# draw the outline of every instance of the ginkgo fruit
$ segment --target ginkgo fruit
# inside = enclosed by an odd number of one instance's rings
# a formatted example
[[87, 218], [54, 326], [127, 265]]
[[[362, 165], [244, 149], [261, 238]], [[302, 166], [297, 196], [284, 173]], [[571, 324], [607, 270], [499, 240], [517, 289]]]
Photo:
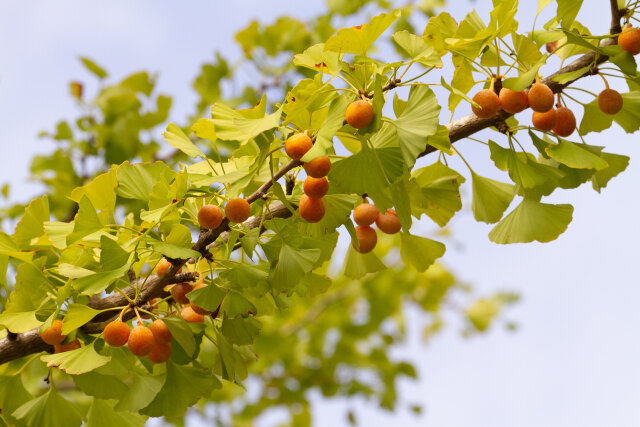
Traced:
[[153, 334], [156, 343], [163, 344], [169, 344], [173, 338], [172, 334], [167, 325], [162, 319], [157, 319], [150, 324], [149, 328]]
[[528, 103], [532, 110], [534, 111], [543, 113], [548, 111], [553, 108], [554, 100], [554, 93], [546, 84], [542, 83], [534, 83], [531, 87], [527, 95], [528, 97]]
[[603, 113], [611, 115], [617, 114], [621, 110], [623, 106], [623, 99], [620, 93], [613, 89], [607, 88], [602, 91], [598, 96], [598, 104], [599, 108]]
[[224, 218], [224, 214], [221, 208], [215, 205], [207, 204], [200, 208], [197, 215], [199, 224], [202, 228], [209, 229], [216, 229], [222, 222]]
[[81, 344], [79, 340], [78, 339], [74, 339], [74, 340], [66, 344], [58, 344], [54, 345], [54, 349], [55, 353], [61, 353], [70, 351], [75, 350], [81, 348]]
[[235, 198], [228, 201], [225, 208], [225, 212], [226, 216], [231, 222], [236, 223], [241, 223], [245, 221], [249, 218], [251, 209], [250, 205], [245, 199], [239, 198]]
[[365, 226], [359, 225], [355, 227], [356, 237], [359, 244], [359, 248], [356, 248], [355, 244], [352, 242], [353, 247], [360, 253], [368, 253], [372, 251], [375, 247], [377, 243], [377, 235], [376, 230], [369, 226]]
[[190, 305], [189, 306], [185, 306], [181, 311], [181, 315], [187, 322], [194, 323], [204, 323], [204, 316], [199, 314], [194, 311]]
[[51, 326], [45, 329], [40, 335], [42, 340], [46, 343], [50, 345], [56, 345], [62, 343], [66, 337], [62, 333], [63, 322], [59, 320], [54, 320]]
[[624, 50], [635, 56], [640, 53], [640, 29], [634, 28], [629, 24], [624, 28], [622, 32], [618, 37], [618, 43], [622, 48]]
[[325, 211], [325, 206], [323, 198], [315, 199], [310, 197], [305, 194], [301, 196], [299, 206], [299, 212], [302, 218], [309, 222], [314, 223], [318, 222], [324, 217]]
[[[208, 315], [212, 313], [212, 312], [198, 306], [192, 301], [191, 300], [190, 305], [194, 312], [201, 315]], [[203, 283], [197, 283], [193, 288], [194, 291], [208, 286], [207, 284]]]
[[184, 304], [188, 304], [189, 300], [185, 295], [193, 290], [193, 286], [188, 283], [178, 283], [172, 287], [170, 291], [173, 298], [177, 303]]
[[143, 325], [139, 324], [131, 331], [128, 340], [128, 347], [132, 354], [139, 356], [146, 356], [152, 351], [155, 344], [154, 335], [150, 329]]
[[328, 156], [320, 156], [304, 164], [304, 168], [308, 176], [315, 178], [321, 178], [327, 176], [330, 170], [331, 166], [331, 162]]
[[388, 209], [384, 214], [378, 213], [375, 223], [380, 230], [387, 234], [394, 234], [400, 231], [401, 227], [401, 224], [396, 213], [394, 209]]
[[130, 329], [128, 325], [120, 320], [114, 320], [108, 324], [105, 328], [103, 332], [103, 338], [107, 344], [113, 347], [121, 347], [127, 344], [130, 334]]
[[483, 89], [474, 95], [473, 100], [475, 102], [480, 106], [478, 107], [472, 105], [472, 110], [474, 114], [478, 117], [483, 118], [487, 118], [491, 117], [497, 113], [501, 106], [499, 97], [493, 90]]
[[171, 353], [171, 343], [163, 344], [156, 342], [151, 352], [146, 356], [150, 361], [156, 364], [163, 363], [167, 361], [170, 357]]
[[532, 120], [533, 124], [537, 129], [548, 132], [554, 130], [558, 120], [557, 110], [553, 108], [548, 111], [543, 113], [533, 111]]
[[522, 91], [518, 92], [504, 87], [500, 90], [499, 97], [502, 109], [511, 114], [515, 114], [520, 112], [526, 109], [528, 105], [528, 97], [526, 92]]
[[374, 117], [374, 109], [370, 102], [363, 100], [357, 100], [349, 105], [346, 110], [345, 115], [346, 120], [349, 125], [356, 129], [362, 129], [368, 126], [372, 121]]
[[303, 186], [303, 190], [305, 194], [311, 198], [319, 199], [325, 196], [328, 191], [329, 187], [329, 183], [326, 177], [319, 178], [307, 177], [304, 182]]
[[163, 258], [158, 262], [158, 263], [156, 267], [156, 272], [158, 276], [163, 276], [169, 269], [172, 265], [167, 259]]
[[378, 214], [378, 209], [372, 204], [365, 202], [355, 207], [353, 214], [353, 218], [357, 225], [368, 226], [374, 223]]
[[305, 133], [297, 133], [288, 138], [285, 144], [285, 152], [290, 158], [295, 160], [299, 160], [313, 147], [313, 143], [311, 138]]
[[556, 125], [553, 130], [555, 134], [561, 137], [567, 137], [571, 135], [575, 129], [576, 125], [576, 119], [573, 113], [570, 109], [563, 107], [558, 107], [557, 109], [558, 121]]

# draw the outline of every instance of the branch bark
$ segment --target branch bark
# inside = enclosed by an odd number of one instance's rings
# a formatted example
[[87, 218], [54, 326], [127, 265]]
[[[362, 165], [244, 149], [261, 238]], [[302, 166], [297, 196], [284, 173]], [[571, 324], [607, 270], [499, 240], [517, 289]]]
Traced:
[[[41, 340], [38, 327], [23, 334], [12, 334], [0, 340], [0, 365], [27, 355], [44, 351], [51, 351], [52, 347]], [[173, 260], [172, 267], [161, 277], [153, 275], [148, 278], [137, 299], [138, 306], [143, 306], [151, 299], [160, 295], [164, 287], [170, 284], [193, 280], [193, 276], [185, 276], [191, 273], [177, 273], [188, 260]], [[496, 126], [511, 115], [501, 110], [493, 117], [484, 120], [471, 114], [445, 125], [449, 132], [450, 142], [454, 143], [484, 129]], [[593, 73], [588, 73], [562, 85], [552, 79], [556, 76], [577, 70], [590, 65], [597, 67], [609, 58], [590, 51], [542, 81], [556, 94], [575, 81]], [[201, 230], [198, 240], [192, 247], [192, 249], [206, 255], [210, 249], [222, 245], [215, 241], [221, 236], [221, 242], [227, 242], [229, 237], [229, 223], [226, 218], [219, 227], [213, 230]], [[292, 169], [303, 164], [299, 161], [291, 160], [273, 175], [273, 179], [265, 183], [245, 200], [250, 203], [265, 197], [270, 187]], [[91, 307], [98, 309], [113, 308], [127, 305], [129, 301], [122, 294], [118, 293], [89, 303]], [[100, 333], [115, 314], [107, 312], [98, 316], [81, 328], [85, 333]], [[620, 20], [623, 13], [618, 9], [616, 0], [610, 0], [612, 19], [610, 34], [615, 35], [621, 32]], [[269, 217], [287, 217], [292, 214], [282, 202], [273, 202], [270, 207], [271, 213]], [[261, 223], [261, 217], [252, 217], [244, 223], [250, 228], [257, 228]], [[136, 288], [132, 286], [123, 290], [130, 299], [136, 295]], [[427, 145], [419, 158], [437, 150], [434, 147]], [[606, 40], [601, 46], [617, 44], [617, 36]], [[125, 314], [125, 319], [133, 317], [133, 310]]]

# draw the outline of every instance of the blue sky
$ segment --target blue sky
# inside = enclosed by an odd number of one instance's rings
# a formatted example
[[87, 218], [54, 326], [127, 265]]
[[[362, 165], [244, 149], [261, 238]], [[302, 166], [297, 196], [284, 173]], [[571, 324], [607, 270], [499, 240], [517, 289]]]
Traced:
[[[448, 330], [425, 345], [420, 342], [421, 330], [408, 324], [412, 337], [408, 346], [399, 350], [397, 355], [413, 359], [419, 367], [421, 381], [401, 383], [401, 396], [408, 402], [425, 404], [425, 413], [420, 419], [404, 410], [390, 416], [361, 401], [354, 406], [361, 425], [389, 425], [453, 427], [552, 426], [636, 426], [640, 424], [640, 345], [638, 340], [640, 320], [640, 270], [637, 243], [640, 239], [638, 188], [640, 177], [638, 137], [615, 128], [605, 133], [587, 136], [587, 143], [606, 146], [607, 151], [632, 156], [630, 167], [599, 194], [585, 186], [576, 191], [562, 191], [546, 200], [555, 203], [571, 203], [575, 206], [574, 220], [555, 243], [502, 246], [491, 243], [486, 236], [492, 227], [476, 223], [469, 211], [459, 214], [453, 222], [454, 236], [461, 247], [451, 244], [443, 262], [483, 294], [507, 289], [521, 292], [522, 302], [507, 315], [521, 326], [515, 334], [497, 328], [479, 338], [461, 339], [459, 319], [451, 318]], [[68, 94], [68, 80], [92, 81], [76, 58], [85, 54], [105, 66], [115, 79], [141, 69], [159, 72], [158, 89], [175, 97], [172, 119], [179, 121], [192, 112], [195, 98], [189, 84], [202, 63], [211, 59], [215, 49], [234, 59], [240, 54], [231, 37], [253, 18], [266, 22], [284, 13], [307, 19], [324, 9], [324, 1], [255, 1], [218, 2], [195, 0], [187, 2], [114, 0], [109, 2], [47, 1], [0, 1], [0, 141], [4, 155], [0, 157], [0, 181], [12, 182], [12, 200], [25, 201], [41, 189], [26, 182], [31, 155], [52, 149], [52, 144], [35, 137], [40, 130], [51, 129], [58, 119], [76, 115], [75, 106]], [[609, 25], [608, 1], [588, 0], [578, 18], [595, 33], [604, 33]], [[505, 179], [489, 162], [485, 146], [462, 140], [457, 146], [479, 173], [496, 178]], [[346, 402], [319, 403], [313, 416], [318, 425], [345, 425]], [[459, 21], [472, 6], [486, 19], [491, 2], [484, 0], [471, 3], [449, 0], [450, 12]], [[525, 1], [517, 17], [527, 29], [538, 2]], [[603, 83], [595, 76], [584, 81], [585, 88], [599, 92]], [[415, 229], [428, 234], [435, 228], [425, 219]], [[466, 174], [464, 166], [454, 163], [456, 169]], [[275, 413], [263, 423], [279, 419]], [[497, 137], [485, 131], [481, 138]]]

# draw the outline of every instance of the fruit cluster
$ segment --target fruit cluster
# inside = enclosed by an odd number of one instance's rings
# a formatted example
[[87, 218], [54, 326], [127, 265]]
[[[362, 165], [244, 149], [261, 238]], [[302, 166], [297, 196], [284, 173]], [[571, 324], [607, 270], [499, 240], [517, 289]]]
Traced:
[[384, 213], [379, 212], [377, 208], [365, 200], [359, 205], [355, 207], [353, 214], [353, 218], [357, 225], [355, 228], [359, 248], [352, 242], [353, 247], [361, 253], [367, 253], [372, 251], [375, 247], [377, 243], [377, 235], [376, 230], [370, 226], [375, 222], [376, 226], [383, 232], [387, 234], [394, 234], [400, 231], [401, 225], [396, 213], [394, 209], [389, 209]]
[[198, 222], [201, 227], [205, 229], [215, 229], [219, 227], [226, 216], [231, 223], [241, 223], [245, 221], [249, 218], [251, 209], [250, 205], [245, 199], [239, 198], [235, 198], [227, 201], [224, 212], [219, 206], [208, 204], [201, 207], [198, 212]]

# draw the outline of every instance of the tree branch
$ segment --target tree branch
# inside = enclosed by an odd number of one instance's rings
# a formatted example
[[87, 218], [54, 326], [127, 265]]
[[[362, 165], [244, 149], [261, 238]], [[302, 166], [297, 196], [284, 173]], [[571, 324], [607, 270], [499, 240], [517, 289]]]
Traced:
[[[44, 351], [50, 351], [51, 347], [42, 341], [39, 334], [39, 327], [22, 334], [11, 334], [0, 340], [0, 365], [27, 355]], [[153, 275], [148, 278], [137, 299], [137, 304], [141, 306], [151, 299], [160, 295], [164, 287], [170, 284], [193, 280], [194, 276], [185, 276], [192, 273], [177, 274], [179, 270], [188, 261], [181, 259], [173, 262], [171, 268], [162, 276]], [[480, 119], [473, 114], [446, 124], [451, 142], [453, 143], [484, 129], [495, 126], [511, 115], [501, 110], [494, 117], [486, 119]], [[593, 52], [589, 52], [543, 80], [556, 94], [573, 82], [592, 73], [588, 73], [565, 84], [561, 84], [553, 80], [554, 76], [574, 71], [591, 65], [595, 68], [609, 58]], [[214, 243], [219, 236], [223, 242], [228, 241], [229, 222], [226, 218], [219, 227], [213, 230], [201, 230], [198, 240], [191, 248], [203, 254], [207, 254], [210, 248], [218, 247], [220, 243]], [[301, 165], [301, 161], [291, 160], [273, 175], [273, 179], [265, 183], [245, 200], [250, 203], [265, 197], [269, 188], [289, 171]], [[117, 293], [90, 303], [92, 308], [103, 309], [124, 306], [130, 302], [121, 294]], [[98, 316], [81, 328], [85, 333], [100, 333], [114, 314], [107, 312]], [[622, 14], [618, 9], [616, 0], [610, 0], [612, 14], [611, 35], [621, 32], [620, 21]], [[288, 217], [292, 213], [280, 202], [274, 202], [271, 206], [271, 217]], [[257, 228], [262, 221], [260, 217], [252, 217], [244, 223], [250, 228]], [[135, 296], [136, 287], [128, 287], [122, 290], [130, 299]], [[422, 157], [437, 150], [428, 144], [425, 149], [418, 157]], [[606, 39], [602, 46], [617, 44], [617, 37]], [[132, 310], [124, 315], [125, 319], [133, 317]]]

